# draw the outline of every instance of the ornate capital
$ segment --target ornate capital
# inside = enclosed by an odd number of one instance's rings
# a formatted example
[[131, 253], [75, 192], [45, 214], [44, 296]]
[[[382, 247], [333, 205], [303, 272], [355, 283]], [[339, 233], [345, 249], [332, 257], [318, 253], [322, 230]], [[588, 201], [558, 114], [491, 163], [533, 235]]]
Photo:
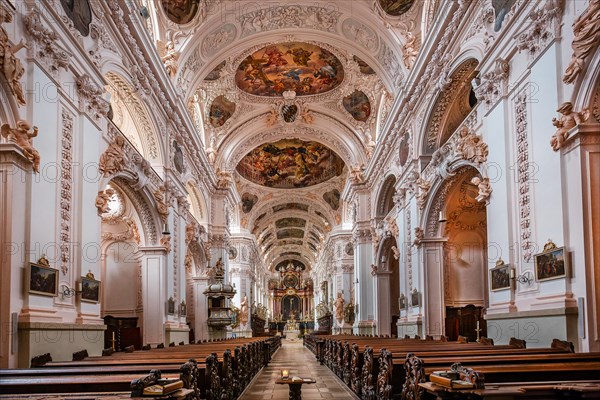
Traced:
[[493, 70], [482, 75], [482, 83], [476, 88], [475, 93], [478, 99], [485, 105], [488, 110], [502, 97], [507, 95], [508, 89], [509, 67], [509, 63], [505, 60], [499, 57], [495, 62]]

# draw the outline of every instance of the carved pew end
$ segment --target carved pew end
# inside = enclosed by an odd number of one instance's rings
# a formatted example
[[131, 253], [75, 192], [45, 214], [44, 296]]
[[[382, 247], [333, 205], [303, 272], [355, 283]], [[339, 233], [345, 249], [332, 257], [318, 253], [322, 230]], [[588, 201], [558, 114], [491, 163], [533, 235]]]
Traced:
[[517, 348], [526, 348], [526, 341], [512, 337], [511, 336], [509, 343], [509, 345], [513, 346]]
[[45, 365], [46, 363], [51, 362], [52, 362], [52, 358], [50, 353], [46, 353], [41, 355], [33, 357], [31, 360], [31, 366], [32, 368]]
[[142, 346], [142, 350], [149, 350], [151, 349], [151, 345], [149, 344], [145, 344], [147, 345]]
[[80, 351], [72, 353], [72, 361], [80, 361], [88, 357], [89, 357], [88, 353], [86, 349]]
[[551, 344], [551, 348], [554, 349], [561, 349], [568, 352], [575, 353], [574, 346], [573, 342], [560, 340], [555, 338], [552, 342]]
[[102, 352], [102, 356], [111, 356], [114, 352], [115, 351], [111, 348], [106, 348], [108, 349], [103, 349]]
[[179, 341], [179, 346], [182, 346], [186, 344], [184, 343], [186, 342], [182, 341], [180, 343]]
[[169, 347], [175, 347], [175, 342], [170, 342], [169, 345]]
[[156, 348], [159, 349], [161, 349], [165, 347], [164, 344], [165, 343], [159, 343]]
[[135, 348], [133, 345], [129, 345], [131, 346], [128, 346], [124, 348], [124, 352], [129, 353], [130, 353], [134, 352]]

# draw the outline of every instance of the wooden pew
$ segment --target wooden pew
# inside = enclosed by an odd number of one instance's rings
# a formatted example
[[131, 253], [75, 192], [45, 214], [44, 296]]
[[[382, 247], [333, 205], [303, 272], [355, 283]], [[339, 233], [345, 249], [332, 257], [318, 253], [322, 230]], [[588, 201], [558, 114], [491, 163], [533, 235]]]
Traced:
[[[111, 356], [99, 357], [88, 357], [80, 361], [66, 362], [50, 362], [41, 367], [23, 370], [0, 370], [0, 392], [10, 394], [24, 393], [95, 392], [99, 390], [115, 392], [128, 391], [132, 380], [146, 374], [152, 369], [160, 369], [166, 377], [175, 377], [191, 356], [207, 360], [206, 363], [196, 364], [193, 377], [187, 379], [195, 382], [198, 388], [197, 398], [231, 399], [236, 398], [259, 370], [268, 363], [272, 355], [281, 344], [279, 337], [215, 342], [148, 350], [131, 353], [115, 353]], [[233, 353], [228, 348], [235, 345]], [[219, 378], [217, 383], [214, 378], [215, 374]], [[214, 351], [220, 351], [219, 357]]]

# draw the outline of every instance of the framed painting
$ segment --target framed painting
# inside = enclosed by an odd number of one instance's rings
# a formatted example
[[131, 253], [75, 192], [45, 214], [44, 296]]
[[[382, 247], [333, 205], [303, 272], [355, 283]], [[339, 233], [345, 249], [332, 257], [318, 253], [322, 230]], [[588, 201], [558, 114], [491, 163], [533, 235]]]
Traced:
[[415, 288], [411, 294], [411, 306], [415, 307], [420, 306], [420, 294]]
[[40, 264], [30, 263], [29, 266], [29, 284], [28, 289], [29, 293], [50, 296], [57, 296], [58, 286], [58, 270], [41, 265]]
[[534, 261], [536, 281], [543, 281], [557, 279], [566, 277], [568, 266], [568, 258], [564, 247], [558, 247], [550, 240], [544, 247], [544, 252], [534, 255]]
[[495, 267], [490, 270], [490, 291], [498, 291], [510, 289], [511, 285], [511, 269], [510, 265], [502, 263], [498, 264], [498, 262]]
[[405, 295], [402, 293], [399, 298], [398, 300], [399, 302], [399, 308], [400, 310], [404, 310], [407, 308], [406, 299]]
[[81, 301], [85, 302], [96, 303], [100, 302], [101, 282], [96, 280], [89, 277], [81, 277]]

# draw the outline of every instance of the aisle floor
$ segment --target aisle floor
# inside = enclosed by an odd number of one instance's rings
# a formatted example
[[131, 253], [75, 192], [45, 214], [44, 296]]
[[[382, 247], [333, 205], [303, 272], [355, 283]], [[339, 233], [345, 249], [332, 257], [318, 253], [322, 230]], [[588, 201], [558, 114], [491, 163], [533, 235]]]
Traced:
[[316, 384], [302, 384], [302, 399], [308, 400], [315, 399], [359, 400], [357, 396], [349, 390], [343, 382], [339, 379], [324, 365], [320, 365], [313, 354], [302, 345], [302, 340], [292, 342], [282, 339], [282, 346], [276, 353], [268, 366], [264, 368], [240, 398], [240, 400], [253, 400], [274, 399], [287, 400], [289, 391], [288, 386], [274, 383], [279, 378], [282, 369], [288, 369], [290, 376], [298, 376], [304, 378], [312, 378], [316, 380]]

